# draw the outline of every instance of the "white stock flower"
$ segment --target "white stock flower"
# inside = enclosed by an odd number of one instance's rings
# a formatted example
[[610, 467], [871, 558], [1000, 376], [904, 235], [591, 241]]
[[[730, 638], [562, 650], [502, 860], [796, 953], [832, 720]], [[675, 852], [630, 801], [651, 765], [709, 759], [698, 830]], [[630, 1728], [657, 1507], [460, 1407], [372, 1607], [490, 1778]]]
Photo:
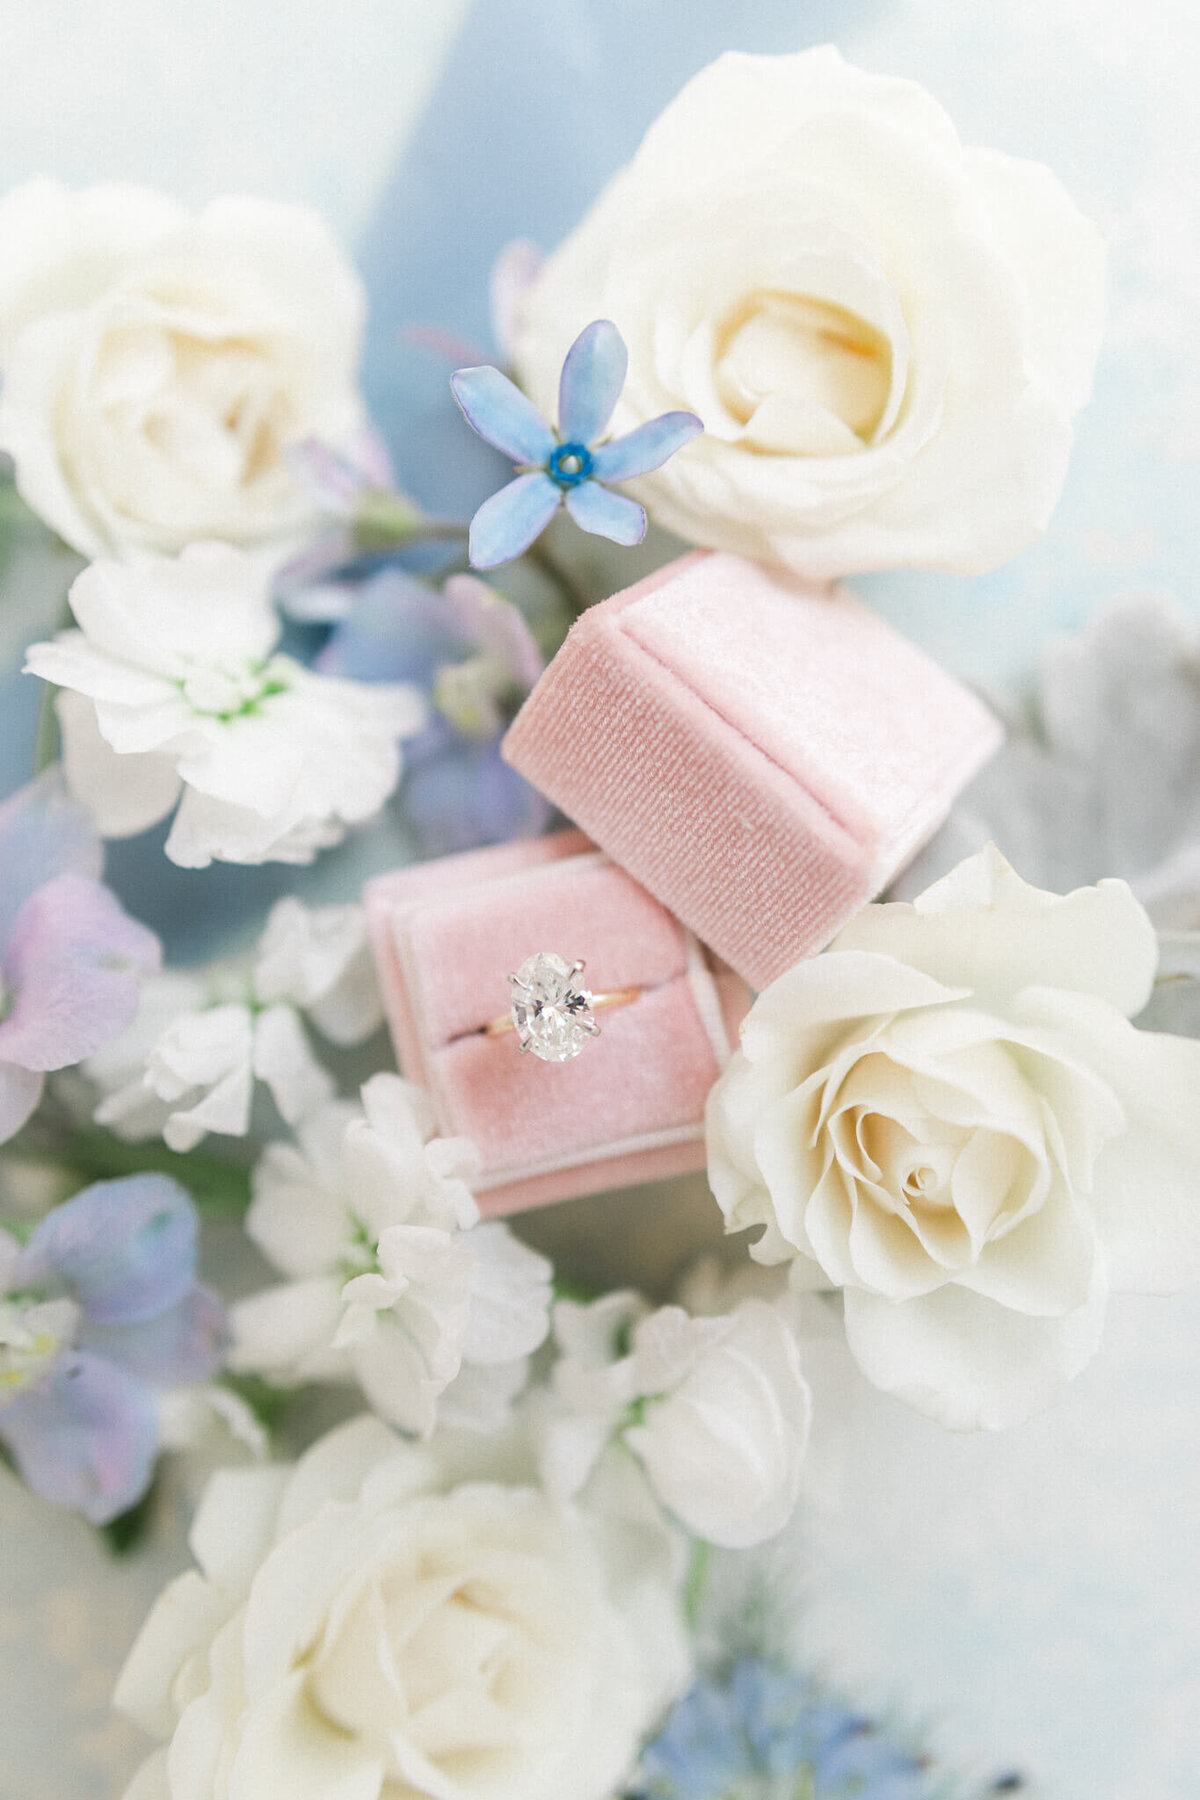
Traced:
[[790, 56], [724, 55], [687, 85], [522, 297], [515, 359], [524, 384], [541, 409], [552, 408], [563, 355], [579, 329], [598, 316], [613, 319], [630, 347], [630, 374], [611, 426], [619, 435], [666, 411], [684, 407], [703, 419], [705, 434], [632, 488], [658, 522], [693, 542], [785, 564], [816, 578], [901, 565], [979, 573], [1005, 561], [1043, 530], [1064, 483], [1074, 415], [1089, 395], [1105, 309], [1104, 253], [1100, 237], [1048, 169], [994, 152], [963, 148], [947, 115], [919, 85], [854, 69], [830, 46]]
[[618, 1291], [587, 1307], [563, 1301], [555, 1309], [555, 1334], [563, 1354], [552, 1375], [557, 1403], [545, 1419], [542, 1468], [550, 1492], [563, 1498], [581, 1490], [607, 1445], [618, 1438], [637, 1456], [658, 1498], [694, 1536], [725, 1547], [744, 1548], [775, 1536], [789, 1520], [798, 1499], [812, 1406], [793, 1331], [784, 1311], [758, 1298], [745, 1299], [726, 1316], [693, 1318], [676, 1305], [650, 1313], [636, 1294]]
[[333, 1099], [334, 1082], [315, 1056], [300, 1015], [304, 1013], [329, 1040], [343, 1046], [363, 1041], [377, 1026], [381, 1006], [367, 957], [365, 917], [360, 906], [309, 907], [289, 896], [273, 907], [254, 959], [214, 963], [204, 970], [167, 972], [143, 982], [138, 1015], [127, 1032], [83, 1065], [85, 1074], [102, 1092], [94, 1120], [130, 1142], [161, 1135], [172, 1150], [189, 1151], [209, 1132], [242, 1137], [249, 1131], [256, 1081], [265, 1083], [284, 1122], [293, 1125]]
[[152, 1611], [118, 1681], [118, 1706], [165, 1744], [136, 1776], [125, 1800], [414, 1800], [606, 1800], [629, 1774], [645, 1735], [690, 1677], [690, 1655], [681, 1607], [682, 1559], [677, 1539], [629, 1493], [588, 1495], [586, 1504], [556, 1507], [537, 1489], [528, 1449], [516, 1432], [492, 1439], [441, 1434], [426, 1448], [402, 1442], [378, 1420], [364, 1417], [327, 1435], [291, 1467], [223, 1471], [212, 1479], [190, 1538], [199, 1569], [173, 1581]]
[[846, 1334], [857, 1362], [874, 1383], [953, 1429], [1006, 1427], [1049, 1403], [1097, 1350], [1109, 1291], [1170, 1293], [1200, 1277], [1200, 1043], [1133, 1028], [1153, 986], [1158, 949], [1147, 914], [1120, 880], [1058, 896], [1027, 886], [991, 847], [909, 903], [867, 907], [822, 955], [797, 966], [761, 993], [742, 1029], [742, 1047], [713, 1089], [708, 1112], [709, 1178], [730, 1229], [765, 1226], [753, 1253], [765, 1262], [788, 1262], [797, 1285], [844, 1289]]
[[250, 198], [219, 198], [194, 217], [167, 197], [135, 187], [105, 186], [73, 193], [44, 178], [14, 189], [0, 201], [0, 446], [14, 456], [21, 495], [62, 537], [89, 558], [144, 550], [177, 551], [196, 539], [257, 542], [285, 539], [312, 516], [311, 502], [287, 465], [286, 448], [309, 437], [344, 444], [364, 418], [355, 382], [365, 308], [361, 284], [321, 218], [309, 209]]
[[347, 826], [372, 818], [396, 786], [401, 766], [398, 740], [421, 729], [426, 711], [418, 691], [406, 684], [370, 684], [315, 674], [274, 649], [281, 631], [262, 558], [225, 545], [197, 542], [176, 559], [145, 556], [131, 563], [97, 562], [77, 577], [69, 597], [79, 627], [28, 648], [26, 669], [65, 689], [58, 702], [67, 786], [92, 813], [103, 836], [127, 836], [146, 829], [178, 807], [165, 851], [181, 867], [203, 867], [215, 860], [309, 862], [318, 849], [340, 841]]
[[245, 1229], [287, 1280], [234, 1306], [232, 1366], [285, 1384], [313, 1380], [357, 1381], [375, 1411], [406, 1431], [428, 1436], [444, 1396], [453, 1422], [489, 1429], [524, 1383], [527, 1358], [548, 1333], [552, 1267], [496, 1222], [482, 1223], [468, 1186], [477, 1162], [467, 1140], [434, 1138], [432, 1113], [421, 1089], [383, 1073], [364, 1084], [361, 1109], [348, 1103], [330, 1106], [299, 1124], [296, 1144], [271, 1144], [258, 1165]]

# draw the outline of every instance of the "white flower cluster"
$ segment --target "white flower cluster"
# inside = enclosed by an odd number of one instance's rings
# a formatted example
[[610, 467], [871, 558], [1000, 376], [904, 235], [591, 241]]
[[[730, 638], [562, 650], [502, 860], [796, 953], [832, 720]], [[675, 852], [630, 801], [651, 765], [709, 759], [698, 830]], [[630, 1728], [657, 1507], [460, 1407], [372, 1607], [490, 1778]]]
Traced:
[[333, 1044], [344, 1048], [366, 1040], [382, 1021], [382, 1006], [375, 984], [362, 908], [352, 905], [310, 909], [292, 897], [275, 905], [253, 960], [220, 963], [199, 971], [171, 970], [144, 982], [138, 1014], [131, 1028], [82, 1066], [101, 1093], [94, 1120], [129, 1142], [160, 1136], [173, 1151], [191, 1151], [209, 1131], [241, 1138], [250, 1128], [256, 1081], [265, 1084], [284, 1122], [294, 1125], [334, 1097], [334, 1081], [316, 1057], [302, 1019], [306, 1018]]

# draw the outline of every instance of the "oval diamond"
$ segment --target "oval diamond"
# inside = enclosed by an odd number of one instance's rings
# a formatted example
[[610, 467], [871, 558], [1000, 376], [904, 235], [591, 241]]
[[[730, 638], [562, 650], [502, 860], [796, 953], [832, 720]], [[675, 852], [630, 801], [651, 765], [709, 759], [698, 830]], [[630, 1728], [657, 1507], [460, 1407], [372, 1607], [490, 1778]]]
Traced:
[[577, 1056], [589, 1039], [600, 1033], [594, 1019], [592, 994], [578, 979], [585, 965], [581, 962], [570, 963], [556, 953], [540, 952], [527, 958], [516, 973], [509, 976], [512, 999], [512, 1016], [522, 1052], [530, 1052], [545, 1061], [562, 1063]]

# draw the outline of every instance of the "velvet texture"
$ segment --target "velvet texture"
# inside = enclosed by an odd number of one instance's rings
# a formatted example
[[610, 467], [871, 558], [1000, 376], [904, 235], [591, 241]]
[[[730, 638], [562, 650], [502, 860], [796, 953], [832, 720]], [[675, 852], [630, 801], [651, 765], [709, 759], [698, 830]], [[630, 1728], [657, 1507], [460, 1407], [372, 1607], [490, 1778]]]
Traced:
[[879, 893], [942, 822], [955, 796], [1002, 740], [999, 726], [977, 698], [845, 591], [816, 588], [733, 555], [694, 553], [583, 614], [511, 726], [503, 745], [504, 756], [756, 989], [825, 945], [851, 916]]
[[[480, 1205], [490, 1215], [702, 1167], [704, 1104], [750, 1000], [743, 982], [717, 966], [662, 905], [576, 831], [420, 864], [368, 883], [365, 899], [392, 1032], [403, 1072], [429, 1089], [442, 1133], [472, 1137], [481, 1152]], [[486, 1037], [481, 1028], [509, 1009], [508, 972], [541, 949], [585, 960], [587, 984], [596, 992], [637, 985], [644, 990], [631, 1002], [599, 1013], [600, 1035], [567, 1065], [547, 1064], [519, 1051], [515, 1033]]]

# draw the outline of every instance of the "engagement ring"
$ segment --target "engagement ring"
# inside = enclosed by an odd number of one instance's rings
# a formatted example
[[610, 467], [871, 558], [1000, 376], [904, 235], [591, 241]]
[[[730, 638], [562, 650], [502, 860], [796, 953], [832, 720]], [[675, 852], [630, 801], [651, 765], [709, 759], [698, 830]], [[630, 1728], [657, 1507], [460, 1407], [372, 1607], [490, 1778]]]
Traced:
[[571, 962], [555, 953], [539, 952], [526, 959], [518, 970], [508, 976], [512, 995], [511, 1009], [482, 1028], [489, 1037], [515, 1031], [521, 1052], [531, 1052], [544, 1061], [564, 1062], [578, 1055], [589, 1039], [600, 1034], [593, 1014], [599, 1010], [628, 1004], [642, 992], [638, 985], [594, 994], [577, 980], [586, 966], [582, 960]]

